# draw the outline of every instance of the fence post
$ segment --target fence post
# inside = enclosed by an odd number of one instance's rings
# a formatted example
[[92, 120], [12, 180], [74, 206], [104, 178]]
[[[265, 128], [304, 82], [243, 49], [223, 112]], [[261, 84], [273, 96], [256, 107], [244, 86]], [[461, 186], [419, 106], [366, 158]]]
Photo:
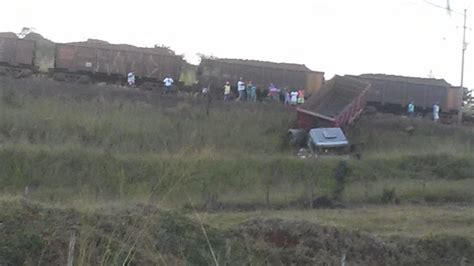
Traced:
[[67, 266], [73, 266], [74, 264], [74, 254], [76, 239], [76, 231], [72, 229], [69, 244], [68, 256], [67, 261]]

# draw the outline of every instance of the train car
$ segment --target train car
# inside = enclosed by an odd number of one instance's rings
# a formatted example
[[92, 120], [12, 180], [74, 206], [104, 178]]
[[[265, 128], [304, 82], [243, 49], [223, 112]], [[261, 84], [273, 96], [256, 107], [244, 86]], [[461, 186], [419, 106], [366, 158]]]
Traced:
[[297, 115], [298, 125], [300, 129], [307, 129], [323, 127], [344, 127], [353, 123], [361, 114], [365, 106], [371, 85], [366, 82], [346, 76], [336, 76], [324, 84], [320, 91], [310, 97], [301, 107], [297, 108]]
[[32, 32], [26, 35], [22, 40], [29, 40], [35, 42], [34, 58], [34, 62], [35, 70], [39, 73], [45, 74], [51, 72], [54, 68], [55, 54], [56, 44], [37, 33]]
[[32, 75], [34, 68], [34, 61], [35, 41], [25, 40], [17, 38], [15, 34], [11, 35], [6, 34], [2, 34], [0, 37], [0, 74], [6, 75], [10, 75], [17, 78], [21, 77], [25, 75]]
[[321, 87], [324, 81], [324, 72], [313, 71], [304, 65], [284, 63], [279, 63], [251, 60], [229, 59], [202, 58], [197, 74], [199, 83], [205, 86], [210, 86], [216, 88], [220, 88], [228, 81], [234, 84], [242, 77], [246, 81], [251, 81], [260, 88], [267, 89], [272, 82], [277, 88], [304, 89], [309, 95], [318, 91]]
[[98, 81], [115, 82], [124, 82], [124, 77], [130, 72], [134, 72], [137, 78], [137, 83], [142, 85], [148, 83], [158, 83], [168, 75], [178, 81], [184, 61], [181, 56], [174, 55], [174, 52], [169, 49], [160, 47], [150, 48], [144, 48], [127, 45], [118, 45], [98, 40], [90, 40], [77, 43], [65, 43], [56, 45], [55, 70], [57, 72], [69, 75], [73, 74], [80, 75], [86, 75]]
[[461, 88], [453, 86], [443, 79], [409, 77], [380, 74], [365, 74], [358, 76], [352, 76], [372, 84], [368, 99], [368, 104], [375, 107], [380, 111], [384, 111], [394, 113], [404, 113], [407, 105], [411, 101], [415, 103], [417, 113], [430, 113], [434, 103], [439, 103], [442, 115], [454, 117], [461, 109], [462, 103], [462, 96], [463, 92]]

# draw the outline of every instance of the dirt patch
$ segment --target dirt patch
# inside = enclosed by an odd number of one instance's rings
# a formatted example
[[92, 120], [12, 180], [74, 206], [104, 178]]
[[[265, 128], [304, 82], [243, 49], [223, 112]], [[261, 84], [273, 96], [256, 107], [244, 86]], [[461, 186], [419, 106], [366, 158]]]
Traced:
[[419, 240], [411, 239], [382, 239], [376, 236], [364, 233], [354, 232], [339, 228], [323, 226], [304, 221], [300, 221], [276, 219], [253, 219], [239, 226], [236, 232], [263, 244], [258, 246], [268, 253], [268, 258], [280, 265], [340, 265], [342, 260], [348, 265], [458, 265], [462, 262], [467, 263], [474, 259], [473, 255], [474, 247], [468, 240], [456, 237], [431, 237]]

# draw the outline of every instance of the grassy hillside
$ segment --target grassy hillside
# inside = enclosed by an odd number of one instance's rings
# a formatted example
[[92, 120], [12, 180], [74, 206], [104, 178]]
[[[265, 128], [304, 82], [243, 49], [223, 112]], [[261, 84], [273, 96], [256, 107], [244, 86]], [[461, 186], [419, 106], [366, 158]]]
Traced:
[[473, 260], [474, 248], [471, 242], [464, 237], [440, 234], [417, 238], [401, 236], [382, 238], [364, 232], [356, 231], [330, 225], [320, 225], [309, 222], [275, 218], [261, 218], [246, 220], [225, 228], [214, 228], [202, 223], [202, 217], [194, 216], [192, 220], [176, 212], [163, 211], [150, 206], [136, 206], [127, 209], [108, 206], [91, 211], [79, 211], [61, 208], [54, 208], [13, 200], [1, 199], [0, 204], [1, 211], [0, 244], [0, 264], [5, 265], [65, 265], [68, 260], [69, 251], [74, 248], [74, 265], [286, 265], [290, 264], [303, 265], [337, 265], [344, 257], [348, 264], [369, 265], [459, 265]]
[[[0, 162], [2, 169], [0, 181], [3, 193], [22, 193], [27, 186], [31, 197], [56, 202], [84, 200], [93, 202], [99, 200], [147, 200], [151, 197], [161, 204], [179, 206], [213, 203], [290, 206], [303, 202], [310, 194], [314, 196], [331, 195], [337, 185], [334, 176], [336, 166], [342, 158], [320, 158], [316, 160], [301, 160], [295, 156], [295, 151], [285, 145], [284, 137], [287, 129], [294, 126], [294, 112], [281, 106], [267, 103], [258, 104], [212, 101], [209, 108], [205, 98], [165, 97], [155, 94], [113, 87], [90, 87], [39, 80], [19, 80], [1, 79], [0, 132]], [[404, 201], [453, 202], [473, 202], [474, 192], [467, 189], [474, 181], [474, 136], [472, 128], [461, 128], [393, 117], [363, 117], [348, 133], [352, 143], [363, 143], [362, 160], [349, 160], [344, 195], [347, 202], [382, 202], [383, 193], [393, 189], [392, 197]], [[412, 135], [405, 132], [408, 127], [414, 127]]]
[[[17, 80], [0, 77], [0, 213], [0, 253], [10, 259], [28, 259], [27, 264], [35, 264], [45, 251], [63, 263], [65, 254], [57, 255], [67, 249], [68, 230], [73, 227], [78, 228], [83, 242], [76, 254], [86, 265], [91, 260], [115, 264], [126, 261], [130, 250], [137, 253], [135, 263], [181, 264], [197, 261], [204, 265], [215, 260], [207, 248], [191, 251], [190, 246], [207, 243], [199, 221], [212, 225], [213, 244], [220, 246], [230, 238], [242, 234], [242, 223], [259, 240], [267, 222], [246, 222], [253, 217], [283, 219], [269, 222], [273, 226], [286, 226], [286, 220], [297, 219], [350, 231], [344, 238], [351, 239], [360, 231], [381, 236], [392, 243], [381, 248], [398, 255], [384, 261], [370, 256], [361, 262], [376, 265], [382, 263], [393, 264], [428, 261], [436, 261], [436, 250], [443, 248], [455, 266], [470, 251], [472, 238], [462, 236], [472, 234], [472, 218], [469, 209], [454, 213], [450, 209], [474, 203], [474, 131], [472, 127], [461, 127], [384, 115], [364, 116], [347, 131], [350, 141], [362, 147], [360, 159], [341, 157], [297, 158], [295, 149], [285, 143], [287, 129], [295, 126], [295, 111], [273, 103], [249, 103], [213, 101], [181, 95], [166, 96], [118, 87], [73, 85], [36, 78]], [[341, 260], [340, 250], [351, 246], [330, 246], [326, 255], [319, 253], [294, 258], [288, 254], [302, 254], [309, 248], [306, 244], [281, 247], [271, 241], [270, 246], [245, 246], [248, 240], [237, 238], [235, 258], [228, 256], [225, 249], [217, 251], [222, 256], [242, 262], [255, 260], [257, 265], [275, 258], [284, 264], [293, 259], [304, 264], [317, 257], [328, 263]], [[170, 235], [190, 234], [199, 242], [182, 243], [184, 253], [157, 252], [153, 242], [157, 236], [148, 232], [162, 226], [161, 219], [140, 231], [145, 242], [138, 248], [133, 229], [144, 221], [140, 217], [151, 208], [166, 218], [167, 223], [184, 223], [183, 227]], [[53, 251], [44, 248], [59, 225], [58, 234]], [[10, 245], [1, 239], [11, 239], [22, 251], [18, 253], [3, 248]], [[16, 215], [26, 220], [5, 230], [1, 221], [17, 224]], [[308, 210], [311, 207], [332, 207], [336, 210]], [[178, 216], [160, 210], [164, 209], [181, 212]], [[99, 248], [91, 249], [93, 241], [100, 241]], [[454, 249], [445, 247], [445, 242], [455, 245]], [[19, 233], [25, 228], [32, 228], [24, 235]], [[104, 220], [111, 221], [112, 225], [101, 225]], [[411, 248], [417, 252], [402, 253]], [[363, 237], [363, 243], [373, 243]], [[402, 219], [403, 213], [412, 218]], [[31, 258], [23, 255], [31, 251]], [[201, 214], [205, 211], [219, 214]], [[170, 247], [159, 246], [160, 251]]]

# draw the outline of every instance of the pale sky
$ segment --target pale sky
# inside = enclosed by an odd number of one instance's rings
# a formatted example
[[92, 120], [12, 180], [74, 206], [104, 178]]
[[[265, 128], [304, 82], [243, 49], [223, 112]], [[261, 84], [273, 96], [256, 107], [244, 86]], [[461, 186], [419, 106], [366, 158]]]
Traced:
[[[163, 44], [170, 47], [191, 62], [197, 63], [197, 53], [228, 58], [238, 58], [306, 64], [311, 69], [325, 72], [327, 80], [336, 74], [381, 73], [425, 77], [431, 73], [437, 78], [443, 78], [457, 87], [460, 83], [460, 77], [463, 17], [454, 13], [450, 15], [444, 10], [428, 4], [421, 0], [297, 0], [290, 1], [272, 0], [241, 0], [237, 1], [215, 0], [136, 0], [132, 1], [106, 0], [83, 0], [79, 1], [57, 0], [2, 0], [2, 14], [0, 18], [0, 31], [20, 31], [22, 27], [32, 27], [45, 37], [57, 42], [81, 41], [91, 38], [101, 39], [114, 43], [124, 43], [150, 47], [156, 44]], [[467, 46], [464, 85], [474, 88], [474, 47]], [[450, 0], [451, 8], [460, 12], [468, 8], [468, 26], [471, 27], [474, 14], [473, 0]], [[430, 0], [437, 5], [446, 6], [446, 0]], [[472, 41], [472, 30], [467, 30], [467, 43]]]

